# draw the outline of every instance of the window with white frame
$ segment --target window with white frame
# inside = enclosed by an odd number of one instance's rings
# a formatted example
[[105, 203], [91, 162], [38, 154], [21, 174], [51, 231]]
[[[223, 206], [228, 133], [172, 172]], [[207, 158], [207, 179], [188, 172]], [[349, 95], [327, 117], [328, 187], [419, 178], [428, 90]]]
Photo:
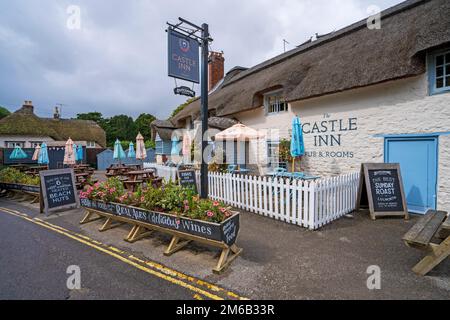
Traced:
[[288, 111], [288, 104], [285, 99], [282, 95], [282, 92], [275, 92], [277, 93], [272, 93], [265, 95], [265, 105], [267, 113], [268, 114], [275, 114]]
[[279, 152], [280, 142], [278, 141], [267, 141], [267, 151], [268, 163], [269, 167], [271, 167], [278, 166], [279, 160]]
[[7, 148], [16, 148], [14, 147], [18, 146], [22, 148], [24, 148], [25, 144], [25, 142], [23, 141], [6, 141], [5, 144]]
[[86, 148], [95, 148], [96, 146], [96, 142], [94, 141], [88, 141], [86, 146], [88, 147]]
[[30, 144], [31, 148], [36, 148], [36, 147], [41, 145], [43, 142], [41, 141], [30, 141]]
[[450, 50], [445, 51], [441, 51], [433, 54], [429, 57], [429, 61], [428, 68], [429, 76], [430, 94], [434, 94], [443, 92], [450, 91]]

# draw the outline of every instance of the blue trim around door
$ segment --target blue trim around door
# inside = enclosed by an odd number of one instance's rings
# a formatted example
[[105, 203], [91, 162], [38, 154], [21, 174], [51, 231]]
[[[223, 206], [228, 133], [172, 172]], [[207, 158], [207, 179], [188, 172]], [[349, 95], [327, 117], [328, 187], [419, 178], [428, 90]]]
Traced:
[[385, 163], [400, 163], [402, 174], [406, 199], [407, 197], [408, 208], [410, 212], [423, 214], [429, 209], [436, 209], [437, 203], [438, 160], [438, 136], [411, 136], [407, 137], [400, 135], [401, 136], [385, 138], [384, 153]]

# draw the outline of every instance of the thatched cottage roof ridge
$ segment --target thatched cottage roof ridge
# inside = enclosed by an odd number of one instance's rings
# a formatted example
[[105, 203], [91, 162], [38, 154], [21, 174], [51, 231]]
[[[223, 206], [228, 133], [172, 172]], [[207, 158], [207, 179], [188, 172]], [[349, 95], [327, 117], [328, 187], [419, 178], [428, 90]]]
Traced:
[[41, 137], [50, 137], [54, 139], [61, 139], [61, 136], [51, 127], [43, 125], [41, 118], [40, 118], [33, 113], [33, 109], [28, 106], [23, 106], [23, 107], [12, 113], [6, 117], [0, 120], [0, 134], [5, 135], [25, 135]]
[[29, 105], [24, 105], [15, 112], [0, 120], [0, 134], [4, 135], [25, 136], [48, 137], [58, 141], [67, 140], [70, 136], [73, 140], [84, 141], [94, 141], [102, 146], [106, 146], [106, 135], [103, 129], [94, 121], [74, 119], [63, 119], [41, 118], [34, 114], [33, 106]]
[[[342, 29], [320, 37], [316, 40], [273, 58], [235, 75], [209, 96], [209, 108], [214, 109], [217, 116], [227, 116], [263, 106], [264, 93], [278, 88], [289, 102], [297, 101], [394, 80], [423, 74], [426, 70], [425, 51], [437, 47], [450, 44], [450, 0], [409, 0], [381, 12], [381, 29], [367, 29], [367, 20], [362, 20]], [[195, 117], [200, 111], [200, 101], [196, 100], [171, 120], [176, 124], [189, 116]]]

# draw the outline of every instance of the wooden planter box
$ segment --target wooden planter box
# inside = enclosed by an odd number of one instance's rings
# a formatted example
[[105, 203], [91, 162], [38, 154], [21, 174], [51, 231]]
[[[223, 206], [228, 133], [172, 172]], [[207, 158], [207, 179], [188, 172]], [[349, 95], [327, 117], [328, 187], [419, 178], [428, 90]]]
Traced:
[[82, 224], [91, 222], [106, 217], [106, 221], [100, 229], [100, 231], [105, 231], [124, 223], [128, 223], [133, 224], [133, 228], [125, 240], [132, 243], [143, 238], [148, 236], [152, 231], [158, 231], [172, 235], [172, 239], [170, 244], [164, 254], [169, 256], [183, 248], [192, 241], [197, 241], [223, 249], [216, 268], [212, 271], [220, 273], [243, 251], [235, 245], [239, 230], [239, 213], [237, 212], [231, 217], [221, 223], [215, 223], [192, 219], [184, 217], [179, 217], [175, 215], [147, 210], [131, 206], [127, 206], [115, 203], [108, 203], [86, 199], [80, 199], [82, 207], [86, 209], [86, 214], [80, 223]]
[[7, 183], [0, 183], [0, 189], [11, 191], [15, 193], [21, 193], [33, 197], [32, 202], [30, 203], [34, 203], [39, 202], [40, 196], [40, 186], [30, 185], [19, 184]]

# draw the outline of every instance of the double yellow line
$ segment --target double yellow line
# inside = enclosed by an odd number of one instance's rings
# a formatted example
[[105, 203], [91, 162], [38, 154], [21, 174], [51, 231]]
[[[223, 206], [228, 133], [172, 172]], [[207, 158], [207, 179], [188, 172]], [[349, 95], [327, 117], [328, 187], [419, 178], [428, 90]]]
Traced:
[[200, 300], [204, 297], [215, 300], [223, 300], [227, 299], [238, 300], [247, 300], [247, 299], [225, 289], [197, 278], [185, 274], [149, 260], [143, 260], [115, 247], [106, 245], [98, 241], [91, 239], [88, 237], [61, 227], [42, 220], [38, 218], [31, 218], [26, 214], [19, 211], [4, 207], [0, 207], [0, 211], [20, 218], [72, 239], [115, 258], [142, 271], [194, 292], [194, 298]]

